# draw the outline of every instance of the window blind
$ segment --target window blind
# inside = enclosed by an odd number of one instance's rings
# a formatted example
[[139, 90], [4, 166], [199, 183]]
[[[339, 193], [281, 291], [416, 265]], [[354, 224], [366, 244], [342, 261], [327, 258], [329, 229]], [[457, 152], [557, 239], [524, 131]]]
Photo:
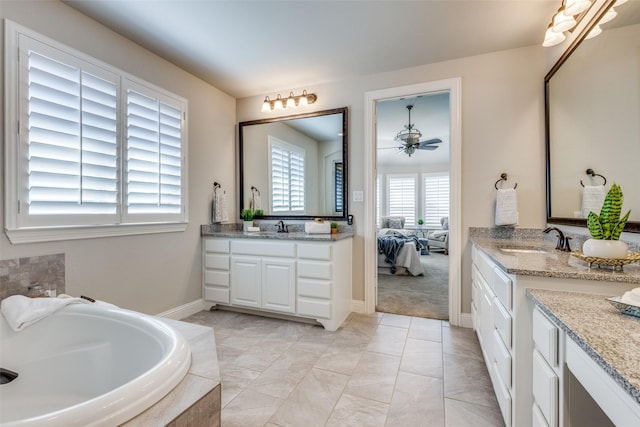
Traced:
[[28, 93], [27, 97], [28, 115], [28, 215], [97, 214], [113, 214], [117, 213], [118, 197], [117, 134], [117, 109], [116, 100], [118, 88], [117, 81], [103, 78], [84, 71], [80, 67], [68, 65], [34, 51], [28, 51]]
[[126, 204], [128, 213], [139, 214], [158, 213], [177, 214], [181, 212], [181, 106], [170, 105], [156, 97], [146, 95], [137, 90], [127, 89], [127, 136], [126, 140], [127, 176]]
[[335, 187], [335, 208], [334, 212], [342, 213], [344, 209], [343, 204], [343, 163], [339, 162], [335, 162], [334, 165], [335, 175], [334, 179]]
[[429, 228], [441, 228], [440, 221], [442, 217], [449, 216], [449, 175], [423, 175], [424, 195], [424, 216], [425, 226]]
[[303, 150], [284, 143], [277, 142], [276, 138], [270, 138], [271, 164], [271, 193], [272, 210], [279, 212], [303, 212], [305, 208], [305, 154]]
[[388, 178], [388, 190], [389, 216], [405, 216], [405, 227], [410, 226], [415, 226], [416, 222], [416, 176], [410, 176], [390, 175]]

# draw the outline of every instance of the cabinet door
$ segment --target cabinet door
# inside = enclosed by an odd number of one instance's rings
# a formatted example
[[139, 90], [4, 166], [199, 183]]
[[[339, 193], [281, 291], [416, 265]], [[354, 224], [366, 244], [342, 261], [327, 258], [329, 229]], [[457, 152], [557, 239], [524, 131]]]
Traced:
[[241, 257], [231, 256], [231, 304], [256, 308], [261, 308], [261, 259], [256, 257]]
[[262, 307], [269, 310], [288, 313], [295, 313], [295, 283], [296, 277], [295, 260], [263, 258], [262, 263]]

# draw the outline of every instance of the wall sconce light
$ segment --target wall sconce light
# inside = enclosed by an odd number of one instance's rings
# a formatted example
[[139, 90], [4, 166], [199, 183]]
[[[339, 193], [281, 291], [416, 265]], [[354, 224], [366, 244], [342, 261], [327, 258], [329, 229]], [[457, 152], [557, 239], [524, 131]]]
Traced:
[[314, 93], [308, 94], [306, 90], [304, 90], [301, 95], [295, 95], [291, 92], [288, 98], [282, 98], [280, 94], [277, 95], [275, 100], [270, 100], [268, 96], [265, 97], [261, 111], [266, 112], [288, 108], [295, 108], [312, 104], [317, 101], [317, 97]]

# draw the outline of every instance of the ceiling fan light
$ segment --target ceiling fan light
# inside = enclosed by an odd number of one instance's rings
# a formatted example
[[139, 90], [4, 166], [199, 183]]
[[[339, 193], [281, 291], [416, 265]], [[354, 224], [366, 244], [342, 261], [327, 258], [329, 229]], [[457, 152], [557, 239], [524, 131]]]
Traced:
[[566, 0], [564, 8], [564, 15], [573, 16], [577, 15], [588, 9], [591, 5], [591, 0]]
[[568, 16], [564, 14], [564, 7], [561, 7], [553, 18], [552, 30], [557, 33], [561, 33], [570, 30], [577, 24], [573, 16]]
[[549, 47], [554, 46], [564, 41], [566, 37], [563, 33], [558, 33], [553, 31], [550, 25], [546, 31], [543, 43], [541, 44], [545, 47]]
[[587, 35], [585, 38], [586, 39], [590, 39], [595, 37], [601, 34], [602, 32], [602, 30], [600, 26], [599, 25], [595, 25]]
[[613, 7], [611, 7], [602, 17], [598, 23], [598, 25], [601, 25], [611, 21], [612, 20], [617, 16], [617, 12], [615, 11]]

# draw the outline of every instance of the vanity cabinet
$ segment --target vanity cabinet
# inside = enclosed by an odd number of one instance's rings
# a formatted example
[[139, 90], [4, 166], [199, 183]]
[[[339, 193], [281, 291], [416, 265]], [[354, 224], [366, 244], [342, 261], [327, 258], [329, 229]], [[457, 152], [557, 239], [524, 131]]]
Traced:
[[336, 330], [351, 312], [351, 239], [320, 241], [273, 240], [265, 239], [203, 237], [203, 300], [219, 304], [315, 319], [329, 330]]
[[[563, 373], [558, 361], [564, 345], [557, 328], [545, 317], [539, 313], [534, 315], [534, 304], [526, 295], [527, 288], [580, 292], [608, 296], [619, 295], [639, 285], [633, 283], [615, 282], [537, 275], [509, 274], [476, 244], [472, 248], [472, 295], [471, 308], [473, 327], [476, 332], [504, 421], [506, 426], [562, 426], [571, 425], [563, 422], [563, 409], [558, 403], [563, 392], [562, 387]], [[552, 252], [548, 256], [553, 257], [558, 256]]]

